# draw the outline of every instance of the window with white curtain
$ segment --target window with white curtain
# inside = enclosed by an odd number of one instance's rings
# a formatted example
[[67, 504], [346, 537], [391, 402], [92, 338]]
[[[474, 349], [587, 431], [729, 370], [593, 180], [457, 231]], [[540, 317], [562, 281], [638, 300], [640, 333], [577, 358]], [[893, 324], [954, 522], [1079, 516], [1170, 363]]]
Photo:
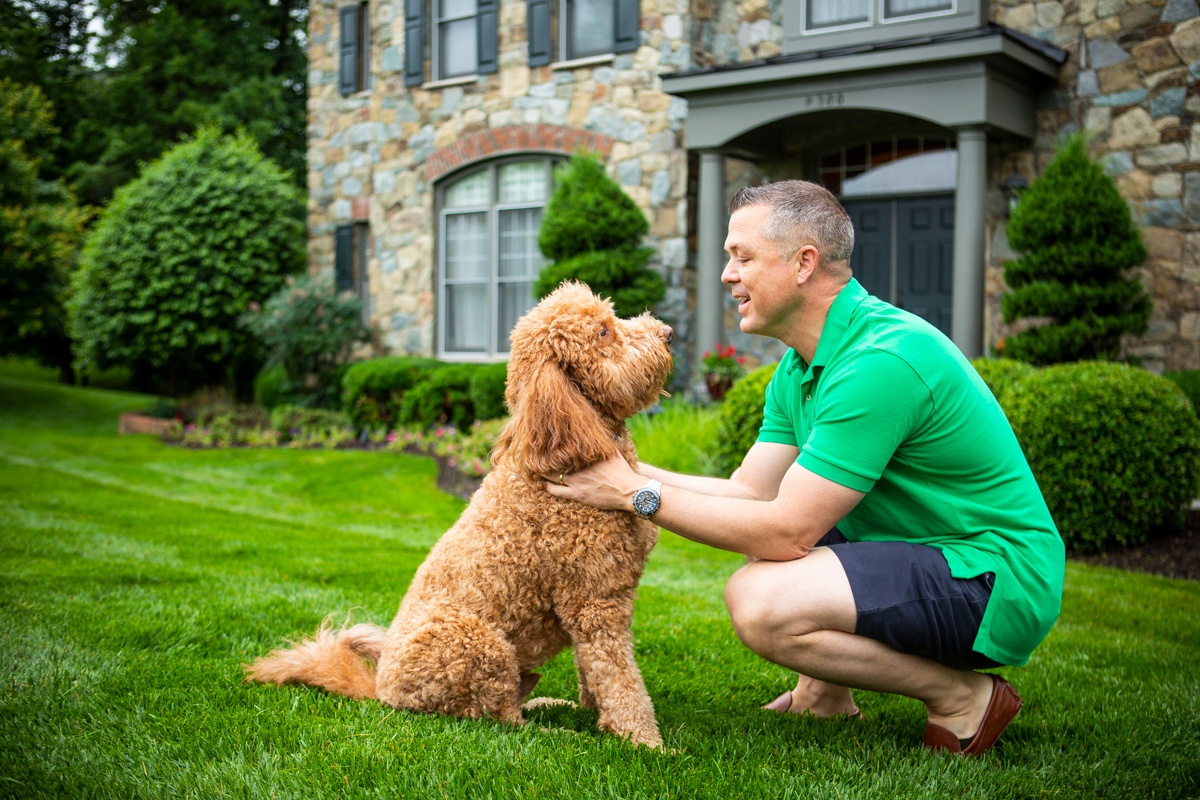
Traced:
[[613, 52], [613, 47], [615, 21], [613, 0], [563, 0], [563, 15], [564, 31], [563, 40], [565, 47], [563, 58], [567, 60], [609, 53]]
[[808, 0], [807, 29], [817, 29], [846, 26], [866, 23], [870, 21], [870, 8], [871, 0]]
[[953, 0], [884, 0], [883, 6], [884, 18], [889, 19], [950, 11], [953, 10]]
[[492, 163], [445, 185], [439, 195], [439, 351], [442, 356], [503, 357], [509, 350], [509, 333], [519, 317], [535, 303], [531, 286], [546, 262], [536, 244], [543, 211], [550, 194], [553, 162], [550, 158], [533, 158]]

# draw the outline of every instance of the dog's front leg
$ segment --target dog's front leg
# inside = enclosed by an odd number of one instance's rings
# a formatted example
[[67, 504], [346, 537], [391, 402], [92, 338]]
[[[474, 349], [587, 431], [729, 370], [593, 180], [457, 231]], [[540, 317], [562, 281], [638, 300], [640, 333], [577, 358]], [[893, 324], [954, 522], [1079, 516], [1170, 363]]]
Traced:
[[635, 660], [632, 631], [632, 597], [578, 603], [559, 608], [560, 619], [574, 643], [576, 665], [579, 673], [581, 705], [591, 699], [600, 713], [599, 728], [652, 748], [662, 748], [662, 741], [655, 717], [652, 703]]

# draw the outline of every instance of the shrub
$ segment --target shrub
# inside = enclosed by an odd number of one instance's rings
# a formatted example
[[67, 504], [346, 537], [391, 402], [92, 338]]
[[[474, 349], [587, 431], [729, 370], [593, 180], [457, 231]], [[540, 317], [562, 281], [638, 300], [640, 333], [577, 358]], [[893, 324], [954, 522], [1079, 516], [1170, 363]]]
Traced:
[[556, 172], [556, 187], [547, 205], [539, 231], [538, 245], [542, 253], [554, 262], [543, 269], [534, 285], [534, 294], [539, 300], [549, 294], [565, 280], [572, 279], [585, 283], [597, 294], [611, 298], [618, 317], [634, 316], [655, 306], [665, 295], [665, 281], [658, 273], [646, 268], [655, 251], [641, 244], [649, 229], [649, 224], [642, 210], [606, 173], [603, 164], [593, 155], [577, 155]]
[[471, 376], [469, 387], [469, 395], [478, 420], [492, 420], [508, 415], [504, 397], [507, 374], [507, 363], [501, 362], [480, 366]]
[[1007, 227], [1009, 244], [1024, 256], [1004, 264], [1005, 279], [1012, 291], [1002, 297], [1003, 320], [1010, 323], [1021, 318], [1036, 318], [1038, 324], [1005, 340], [1002, 355], [1039, 365], [1089, 359], [1116, 359], [1122, 335], [1144, 333], [1152, 306], [1139, 281], [1124, 278], [1123, 272], [1142, 263], [1147, 254], [1128, 207], [1111, 178], [1087, 157], [1084, 137], [1074, 136], [1065, 143], [1042, 176], [1023, 193]]
[[264, 367], [258, 374], [253, 383], [253, 394], [255, 403], [268, 411], [289, 401], [290, 395], [287, 374], [282, 364], [272, 364]]
[[1185, 370], [1181, 371], [1164, 371], [1163, 376], [1177, 385], [1189, 399], [1196, 413], [1200, 416], [1200, 370]]
[[1082, 362], [1049, 367], [1026, 376], [1005, 395], [1007, 413], [1069, 551], [1080, 553], [1096, 552], [1143, 543], [1153, 532], [1180, 527], [1187, 504], [1196, 496], [1200, 474], [1200, 423], [1182, 392], [1168, 380], [1131, 366], [1100, 362]]
[[755, 442], [762, 423], [766, 387], [774, 374], [777, 364], [770, 364], [758, 368], [734, 384], [727, 393], [721, 407], [717, 447], [717, 468], [720, 474], [727, 476], [739, 467], [744, 456]]
[[353, 430], [349, 417], [341, 411], [292, 405], [283, 405], [275, 408], [270, 414], [271, 426], [284, 440], [303, 435], [325, 435], [338, 431]]
[[446, 364], [427, 373], [425, 377], [404, 393], [399, 412], [399, 423], [407, 425], [418, 425], [426, 428], [442, 425], [449, 425], [463, 431], [478, 419], [470, 395], [471, 377], [480, 366], [475, 364]]
[[225, 137], [204, 129], [192, 140], [179, 145], [145, 168], [139, 178], [119, 190], [103, 212], [84, 249], [70, 305], [72, 330], [81, 363], [103, 369], [112, 364], [132, 367], [137, 383], [176, 393], [211, 383], [228, 383], [235, 358], [253, 337], [235, 322], [253, 302], [268, 297], [282, 285], [285, 275], [302, 269], [305, 262], [304, 199], [286, 174], [263, 156], [249, 136]]
[[970, 361], [997, 400], [1004, 404], [1004, 396], [1018, 383], [1036, 371], [1034, 367], [1025, 362], [1013, 359], [997, 358], [981, 358]]
[[294, 404], [310, 407], [335, 408], [339, 405], [342, 372], [358, 344], [368, 341], [369, 333], [362, 320], [362, 302], [350, 292], [337, 292], [331, 281], [302, 276], [287, 279], [286, 285], [268, 299], [261, 309], [253, 308], [240, 321], [261, 340], [266, 350], [269, 364], [282, 364], [287, 380], [286, 391]]
[[384, 427], [393, 428], [399, 424], [401, 403], [405, 393], [432, 370], [440, 367], [442, 363], [431, 358], [416, 356], [390, 356], [357, 362], [348, 367], [342, 378], [342, 406], [356, 426], [362, 428]]

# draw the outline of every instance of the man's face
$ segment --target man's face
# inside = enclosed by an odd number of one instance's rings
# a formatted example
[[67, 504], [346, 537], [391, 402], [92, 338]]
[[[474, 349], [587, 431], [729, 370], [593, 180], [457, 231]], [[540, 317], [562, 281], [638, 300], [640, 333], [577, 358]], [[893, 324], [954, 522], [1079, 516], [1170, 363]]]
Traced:
[[756, 205], [739, 208], [731, 215], [724, 249], [731, 256], [722, 274], [722, 282], [730, 286], [732, 295], [738, 302], [737, 311], [741, 318], [740, 328], [743, 332], [782, 338], [791, 324], [801, 302], [795, 272], [779, 252], [776, 244], [764, 238], [761, 231], [772, 210], [770, 206]]

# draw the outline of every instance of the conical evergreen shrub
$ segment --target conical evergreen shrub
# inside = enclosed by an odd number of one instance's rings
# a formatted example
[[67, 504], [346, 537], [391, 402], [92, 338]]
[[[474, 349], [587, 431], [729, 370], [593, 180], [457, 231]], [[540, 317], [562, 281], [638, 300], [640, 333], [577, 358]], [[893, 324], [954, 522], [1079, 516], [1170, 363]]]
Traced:
[[1066, 141], [1043, 175], [1023, 193], [1007, 227], [1009, 243], [1022, 257], [1004, 264], [1005, 279], [1011, 290], [1001, 301], [1004, 321], [1010, 323], [1023, 318], [1036, 318], [1030, 328], [1005, 340], [1002, 355], [1038, 365], [1085, 360], [1112, 360], [1118, 356], [1121, 335], [1144, 333], [1152, 304], [1138, 280], [1125, 278], [1125, 271], [1142, 263], [1147, 253], [1127, 206], [1110, 177], [1087, 156], [1084, 138], [1078, 135]]
[[665, 282], [659, 274], [646, 267], [655, 251], [640, 244], [650, 228], [645, 215], [632, 199], [607, 175], [601, 162], [592, 155], [577, 155], [556, 172], [556, 187], [547, 205], [539, 232], [538, 243], [542, 253], [554, 262], [544, 268], [534, 286], [534, 293], [541, 300], [565, 280], [571, 279], [583, 282], [599, 295], [611, 298], [618, 316], [629, 317], [653, 308], [665, 295]]

